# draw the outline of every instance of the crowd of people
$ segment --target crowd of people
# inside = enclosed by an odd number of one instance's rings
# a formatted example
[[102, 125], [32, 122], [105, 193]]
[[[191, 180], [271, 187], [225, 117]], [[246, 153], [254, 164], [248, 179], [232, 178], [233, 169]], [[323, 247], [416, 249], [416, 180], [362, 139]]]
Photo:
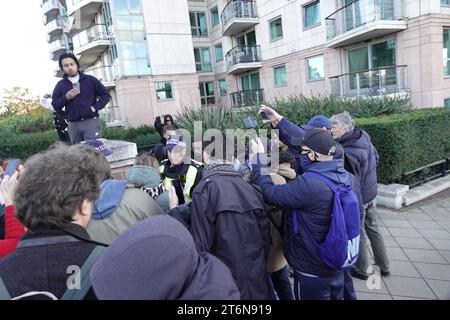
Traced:
[[79, 63], [73, 55], [65, 54], [60, 57], [60, 66], [66, 75], [56, 87], [51, 102], [56, 120], [61, 111], [67, 116], [67, 128], [58, 128], [62, 142], [11, 169], [12, 160], [3, 162], [0, 168], [0, 299], [125, 299], [312, 300], [357, 300], [352, 278], [366, 280], [369, 276], [368, 244], [372, 246], [375, 264], [379, 266], [381, 276], [390, 276], [389, 261], [376, 219], [377, 167], [379, 156], [367, 132], [358, 128], [348, 111], [329, 117], [319, 115], [312, 117], [307, 124], [299, 125], [293, 123], [268, 106], [261, 106], [264, 122], [279, 133], [266, 142], [255, 136], [242, 156], [236, 150], [234, 137], [225, 132], [213, 139], [191, 142], [178, 128], [170, 114], [156, 119], [155, 126], [161, 137], [161, 144], [138, 156], [133, 167], [129, 168], [126, 179], [115, 179], [107, 158], [112, 153], [101, 140], [98, 111], [109, 101], [109, 96], [99, 81], [78, 71]]

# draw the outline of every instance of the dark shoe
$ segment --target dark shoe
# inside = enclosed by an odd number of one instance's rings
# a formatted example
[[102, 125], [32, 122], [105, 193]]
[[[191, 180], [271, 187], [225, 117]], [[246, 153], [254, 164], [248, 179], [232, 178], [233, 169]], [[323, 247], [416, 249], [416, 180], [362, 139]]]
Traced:
[[352, 277], [357, 278], [361, 280], [367, 280], [368, 278], [368, 276], [363, 274], [359, 273], [352, 269], [351, 272]]
[[388, 271], [380, 271], [382, 277], [386, 277], [390, 276], [390, 272]]

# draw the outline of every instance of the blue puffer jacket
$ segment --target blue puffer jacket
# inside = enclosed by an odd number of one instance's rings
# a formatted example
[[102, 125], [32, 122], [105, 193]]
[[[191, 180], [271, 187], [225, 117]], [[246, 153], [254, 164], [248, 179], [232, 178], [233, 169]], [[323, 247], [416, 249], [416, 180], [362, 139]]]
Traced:
[[370, 136], [364, 131], [358, 128], [347, 133], [340, 138], [339, 142], [344, 148], [345, 152], [355, 158], [359, 163], [361, 171], [361, 190], [363, 201], [364, 203], [368, 203], [375, 199], [377, 192], [377, 173], [376, 169], [379, 159], [379, 155], [376, 149], [371, 142]]
[[[265, 202], [281, 208], [287, 209], [284, 215], [283, 238], [284, 254], [290, 265], [297, 271], [322, 277], [331, 277], [336, 275], [340, 272], [330, 269], [323, 264], [318, 255], [314, 246], [306, 235], [301, 225], [299, 225], [299, 233], [294, 235], [292, 209], [298, 209], [298, 213], [303, 215], [305, 222], [318, 242], [323, 242], [328, 233], [331, 220], [331, 211], [334, 198], [334, 193], [325, 182], [311, 177], [299, 176], [293, 181], [285, 185], [274, 185], [269, 175], [261, 175], [262, 164], [259, 162], [253, 166], [254, 172], [253, 182], [262, 189]], [[343, 160], [332, 160], [332, 161], [312, 163], [305, 172], [317, 172], [338, 184], [350, 184], [355, 193], [359, 196], [359, 188], [357, 179], [345, 171]]]

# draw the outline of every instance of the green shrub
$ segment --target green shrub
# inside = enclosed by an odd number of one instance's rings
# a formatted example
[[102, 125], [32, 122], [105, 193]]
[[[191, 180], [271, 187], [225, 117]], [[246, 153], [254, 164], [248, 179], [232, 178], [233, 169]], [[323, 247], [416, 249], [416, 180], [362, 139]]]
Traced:
[[15, 135], [11, 137], [0, 136], [0, 156], [5, 159], [10, 158], [19, 158], [24, 160], [31, 156], [35, 154], [46, 150], [58, 140], [57, 134], [55, 130], [50, 131], [27, 134]]
[[28, 115], [17, 115], [9, 116], [0, 120], [0, 127], [13, 132], [17, 134], [30, 133], [44, 132], [53, 129], [53, 120], [52, 113], [48, 112], [36, 116]]
[[403, 173], [410, 171], [433, 162], [450, 156], [450, 117], [450, 110], [442, 108], [435, 109], [426, 109], [418, 110], [399, 115], [395, 115], [361, 119], [357, 119], [357, 125], [369, 133], [375, 146], [380, 154], [380, 161], [378, 169], [378, 180], [382, 183], [390, 183], [399, 182]]

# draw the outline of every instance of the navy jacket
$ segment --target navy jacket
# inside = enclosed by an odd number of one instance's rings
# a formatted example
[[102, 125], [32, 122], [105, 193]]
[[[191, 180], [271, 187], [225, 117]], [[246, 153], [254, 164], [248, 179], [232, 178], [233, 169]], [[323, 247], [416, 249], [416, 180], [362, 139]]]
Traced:
[[260, 190], [245, 181], [241, 175], [235, 172], [222, 172], [218, 171], [208, 176], [205, 176], [195, 189], [192, 195], [191, 212], [191, 232], [199, 252], [209, 252], [217, 257], [228, 266], [240, 291], [241, 299], [246, 300], [260, 300], [272, 298], [268, 284], [266, 268], [270, 242], [270, 235], [269, 220], [264, 210], [264, 201]]
[[[52, 105], [57, 112], [64, 107], [66, 107], [65, 112], [69, 121], [79, 121], [85, 119], [96, 117], [99, 117], [98, 111], [104, 108], [111, 98], [107, 90], [99, 80], [92, 76], [80, 73], [80, 94], [70, 101], [66, 99], [66, 93], [73, 89], [73, 85], [66, 74], [64, 78], [58, 82], [53, 92], [52, 99]], [[91, 107], [95, 107], [96, 111], [92, 112]]]
[[363, 201], [364, 203], [368, 203], [375, 199], [377, 192], [377, 169], [376, 169], [379, 159], [379, 155], [376, 149], [371, 142], [370, 136], [364, 131], [358, 128], [342, 136], [339, 141], [344, 148], [346, 154], [348, 154], [358, 161], [361, 171], [361, 190]]
[[[297, 271], [322, 277], [331, 277], [336, 275], [340, 272], [330, 269], [323, 264], [314, 246], [299, 223], [299, 234], [294, 234], [293, 227], [293, 209], [297, 209], [299, 214], [303, 215], [305, 221], [315, 238], [319, 243], [323, 242], [328, 233], [331, 220], [331, 213], [334, 196], [333, 192], [326, 183], [315, 178], [300, 176], [288, 184], [282, 185], [274, 185], [269, 175], [260, 175], [262, 165], [259, 161], [254, 167], [254, 182], [262, 189], [265, 201], [269, 204], [285, 209], [283, 225], [283, 238], [284, 254], [289, 264]], [[325, 162], [313, 162], [305, 172], [317, 172], [338, 184], [349, 184], [361, 200], [357, 178], [345, 172], [343, 160], [334, 160]], [[362, 203], [360, 203], [360, 212], [362, 212]]]

